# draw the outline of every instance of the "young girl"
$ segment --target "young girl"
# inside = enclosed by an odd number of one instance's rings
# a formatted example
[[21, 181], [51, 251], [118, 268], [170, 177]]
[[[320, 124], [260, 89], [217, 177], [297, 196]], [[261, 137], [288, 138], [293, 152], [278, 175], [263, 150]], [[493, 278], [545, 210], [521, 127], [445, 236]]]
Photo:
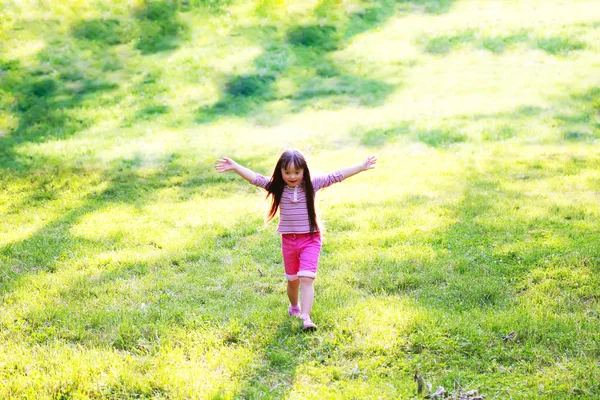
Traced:
[[[303, 330], [316, 330], [316, 325], [309, 319], [314, 297], [313, 281], [316, 277], [318, 262], [321, 249], [321, 239], [315, 209], [315, 192], [361, 172], [375, 167], [376, 157], [370, 155], [363, 163], [341, 169], [327, 175], [312, 178], [304, 156], [299, 150], [289, 149], [283, 152], [276, 165], [272, 177], [269, 179], [238, 164], [232, 159], [225, 157], [218, 159], [215, 169], [220, 173], [232, 170], [252, 184], [266, 189], [271, 199], [271, 205], [267, 220], [273, 219], [279, 208], [280, 220], [277, 231], [282, 235], [282, 252], [287, 282], [287, 292], [290, 303], [288, 314], [292, 317], [300, 317], [303, 321]], [[300, 309], [298, 303], [299, 287], [301, 287]]]

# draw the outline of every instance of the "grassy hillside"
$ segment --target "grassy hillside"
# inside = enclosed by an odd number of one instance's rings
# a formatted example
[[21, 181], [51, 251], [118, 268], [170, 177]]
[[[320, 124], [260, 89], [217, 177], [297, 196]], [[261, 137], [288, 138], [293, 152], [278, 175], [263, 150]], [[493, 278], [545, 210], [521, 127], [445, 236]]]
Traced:
[[[268, 0], [108, 1], [8, 0], [0, 3], [0, 375], [0, 398], [165, 398], [299, 398], [338, 399], [422, 398], [413, 379], [416, 370], [435, 392], [438, 385], [455, 394], [476, 389], [488, 399], [567, 399], [600, 397], [600, 75], [600, 2], [593, 0], [362, 0]], [[356, 163], [376, 153], [379, 167], [320, 192], [317, 203], [326, 230], [312, 317], [320, 329], [307, 335], [289, 318], [276, 223], [265, 224], [264, 193], [233, 174], [217, 174], [212, 168], [217, 157], [226, 156], [268, 176], [282, 150], [290, 145], [305, 151], [313, 175]]]

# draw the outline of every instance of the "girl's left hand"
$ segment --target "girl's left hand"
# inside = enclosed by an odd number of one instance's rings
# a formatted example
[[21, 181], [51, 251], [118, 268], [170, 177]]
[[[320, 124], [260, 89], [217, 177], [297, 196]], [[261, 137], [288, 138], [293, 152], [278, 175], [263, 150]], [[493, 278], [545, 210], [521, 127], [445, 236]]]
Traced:
[[375, 168], [375, 163], [376, 165], [377, 160], [376, 156], [368, 156], [366, 160], [364, 161], [363, 165], [363, 169], [366, 170], [372, 169]]

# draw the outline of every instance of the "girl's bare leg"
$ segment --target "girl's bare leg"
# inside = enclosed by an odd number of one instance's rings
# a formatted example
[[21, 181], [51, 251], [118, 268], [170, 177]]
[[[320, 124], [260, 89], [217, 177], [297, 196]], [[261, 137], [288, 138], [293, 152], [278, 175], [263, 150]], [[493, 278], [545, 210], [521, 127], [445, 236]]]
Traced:
[[287, 293], [290, 303], [293, 307], [298, 305], [299, 293], [300, 279], [295, 279], [297, 280], [287, 282]]
[[301, 287], [301, 302], [300, 300], [301, 308], [301, 318], [310, 320], [310, 313], [313, 305], [314, 297], [314, 284], [313, 286], [314, 279], [309, 277], [300, 277], [299, 279]]

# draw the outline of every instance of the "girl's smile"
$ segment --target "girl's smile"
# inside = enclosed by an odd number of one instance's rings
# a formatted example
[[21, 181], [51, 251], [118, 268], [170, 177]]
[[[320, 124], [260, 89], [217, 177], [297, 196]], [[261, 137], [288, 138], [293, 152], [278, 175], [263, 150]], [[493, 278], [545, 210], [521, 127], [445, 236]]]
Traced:
[[284, 181], [287, 185], [291, 187], [295, 187], [303, 181], [304, 170], [300, 168], [300, 169], [293, 165], [290, 165], [286, 168], [281, 168], [282, 176]]

